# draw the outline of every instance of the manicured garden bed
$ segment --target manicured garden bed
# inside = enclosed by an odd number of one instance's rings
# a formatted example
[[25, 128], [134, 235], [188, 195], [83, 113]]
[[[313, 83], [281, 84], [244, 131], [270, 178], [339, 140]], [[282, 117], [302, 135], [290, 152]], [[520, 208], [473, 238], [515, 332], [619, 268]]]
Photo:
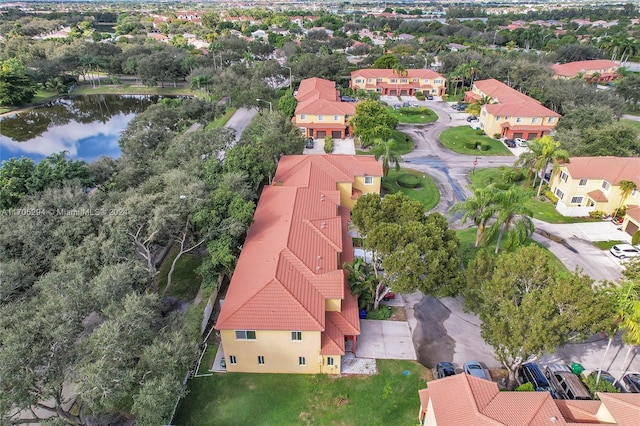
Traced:
[[[421, 172], [412, 169], [402, 168], [398, 171], [392, 168], [388, 176], [383, 178], [383, 188], [389, 193], [402, 192], [410, 198], [418, 201], [423, 204], [425, 210], [430, 210], [436, 206], [440, 200], [440, 195], [437, 186], [431, 177]], [[405, 176], [407, 175], [414, 176], [419, 183], [416, 188], [409, 188], [399, 185], [397, 180], [399, 176]]]

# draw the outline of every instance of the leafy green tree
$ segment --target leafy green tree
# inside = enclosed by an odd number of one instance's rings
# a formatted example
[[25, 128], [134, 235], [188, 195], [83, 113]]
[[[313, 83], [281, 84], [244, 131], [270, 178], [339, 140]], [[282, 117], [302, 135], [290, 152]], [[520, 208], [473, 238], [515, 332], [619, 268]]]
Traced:
[[280, 98], [278, 102], [277, 107], [285, 116], [291, 118], [295, 114], [295, 110], [297, 105], [297, 101], [293, 95], [293, 90], [287, 90], [287, 92]]
[[640, 100], [640, 76], [636, 74], [631, 74], [626, 76], [616, 83], [615, 92], [618, 94], [628, 102], [632, 104], [635, 108]]
[[0, 170], [0, 208], [7, 209], [18, 204], [21, 198], [30, 193], [29, 185], [29, 181], [33, 173], [35, 166], [32, 160], [24, 157], [19, 159], [13, 158], [3, 161]]
[[621, 180], [618, 185], [620, 189], [621, 193], [621, 200], [612, 217], [617, 217], [619, 211], [621, 207], [622, 207], [629, 196], [637, 187], [635, 182], [627, 180]]
[[402, 162], [402, 158], [398, 152], [396, 151], [397, 143], [394, 139], [389, 139], [385, 141], [381, 139], [376, 139], [370, 153], [374, 155], [376, 160], [382, 160], [383, 176], [387, 176], [390, 168], [390, 163], [395, 164], [395, 169], [396, 171], [400, 170], [400, 162]]
[[351, 118], [350, 122], [354, 130], [354, 135], [360, 138], [361, 147], [366, 147], [376, 139], [379, 138], [387, 141], [391, 136], [392, 132], [396, 127], [398, 123], [398, 119], [391, 115], [385, 106], [374, 100], [366, 100], [357, 104], [355, 115]]
[[506, 248], [510, 249], [522, 244], [534, 231], [534, 226], [531, 219], [532, 213], [525, 205], [530, 198], [529, 192], [524, 188], [517, 186], [513, 186], [506, 191], [499, 193], [495, 214], [496, 221], [487, 230], [490, 239], [498, 231], [498, 235], [495, 252], [497, 255], [504, 235], [508, 235]]
[[385, 54], [378, 58], [373, 64], [373, 68], [380, 69], [392, 69], [401, 63], [395, 55], [391, 54]]
[[417, 220], [424, 215], [424, 207], [419, 202], [411, 201], [401, 194], [391, 194], [383, 198], [376, 194], [364, 194], [358, 201], [352, 210], [351, 217], [352, 222], [358, 229], [359, 234], [366, 237], [376, 225], [383, 222], [394, 223]]
[[499, 189], [492, 185], [487, 186], [489, 187], [475, 189], [473, 197], [470, 197], [463, 201], [455, 204], [449, 211], [454, 214], [463, 213], [462, 220], [463, 225], [467, 219], [471, 219], [477, 228], [474, 246], [477, 247], [483, 242], [487, 223], [493, 216], [496, 211], [499, 194]]
[[[350, 263], [344, 263], [343, 268], [347, 273], [347, 278], [352, 294], [357, 297], [359, 309], [363, 309], [370, 310], [374, 305], [376, 299], [374, 295], [379, 285], [379, 281], [376, 276], [372, 267], [362, 258], [356, 258]], [[373, 309], [377, 310], [377, 303]]]
[[481, 300], [474, 310], [479, 314], [481, 321], [481, 334], [484, 340], [494, 348], [497, 358], [509, 371], [508, 388], [512, 390], [515, 386], [515, 374], [520, 366], [571, 341], [591, 335], [601, 327], [607, 316], [607, 305], [594, 289], [592, 280], [575, 272], [569, 276], [559, 275], [550, 268], [547, 255], [542, 248], [534, 246], [520, 248], [512, 253], [504, 253], [498, 257], [495, 269], [489, 279], [482, 282], [480, 290]]
[[3, 61], [0, 65], [0, 105], [13, 106], [22, 105], [31, 101], [36, 93], [36, 84], [31, 80], [27, 74], [27, 70], [19, 60], [13, 58]]

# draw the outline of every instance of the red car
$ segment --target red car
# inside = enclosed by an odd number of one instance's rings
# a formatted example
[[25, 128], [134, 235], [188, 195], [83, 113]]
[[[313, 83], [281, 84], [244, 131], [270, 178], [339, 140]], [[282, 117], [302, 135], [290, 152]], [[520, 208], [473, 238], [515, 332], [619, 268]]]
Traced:
[[387, 301], [395, 299], [395, 293], [391, 292], [388, 292], [383, 298], [384, 301]]

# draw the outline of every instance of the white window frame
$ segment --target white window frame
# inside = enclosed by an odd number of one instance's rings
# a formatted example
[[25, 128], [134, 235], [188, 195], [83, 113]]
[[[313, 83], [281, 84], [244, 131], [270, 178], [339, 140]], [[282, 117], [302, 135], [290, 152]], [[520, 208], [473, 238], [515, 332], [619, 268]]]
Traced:
[[301, 120], [305, 120], [306, 118], [306, 114], [301, 114], [300, 117]]
[[563, 199], [564, 195], [564, 193], [558, 188], [556, 188], [554, 192], [555, 195], [561, 200]]
[[635, 198], [638, 194], [639, 192], [637, 188], [634, 188], [631, 193], [630, 195]]
[[369, 83], [373, 83], [373, 79], [372, 78], [368, 78], [370, 79], [367, 79], [368, 84]]
[[367, 185], [373, 185], [374, 181], [374, 180], [373, 176], [365, 176], [364, 179], [364, 184]]
[[570, 204], [582, 204], [584, 197], [582, 196], [573, 196], [570, 201]]
[[562, 171], [560, 175], [560, 180], [564, 181], [562, 182], [567, 182], [568, 178], [568, 174], [566, 172]]
[[258, 356], [257, 357], [258, 365], [264, 365], [265, 363], [265, 361], [264, 356], [260, 356], [262, 355]]
[[396, 83], [397, 81], [397, 79], [395, 78], [391, 79], [390, 78], [390, 83]]
[[534, 117], [533, 116], [532, 121], [533, 124], [537, 124], [538, 122], [538, 117]]
[[364, 82], [364, 79], [356, 79], [355, 81], [360, 84]]
[[299, 366], [306, 366], [306, 358], [303, 356], [299, 356], [298, 360], [299, 362]]
[[548, 117], [548, 121], [549, 123], [553, 123], [555, 121], [555, 117]]
[[499, 115], [497, 116], [496, 117], [496, 121], [500, 121], [501, 120], [501, 116]]
[[318, 115], [318, 121], [324, 121], [324, 115]]
[[585, 187], [583, 186], [587, 186], [588, 181], [589, 180], [585, 178], [581, 178], [579, 181], [578, 186]]
[[441, 84], [442, 80], [438, 79], [437, 79], [433, 82], [436, 84]]
[[301, 342], [302, 340], [302, 332], [300, 331], [292, 331], [291, 333], [291, 337], [292, 341], [297, 342]]
[[339, 117], [341, 116], [338, 115], [334, 115], [333, 117], [334, 121], [337, 121], [335, 122], [339, 121]]
[[400, 83], [403, 84], [407, 83], [409, 81], [405, 78], [401, 78], [403, 79], [400, 79]]
[[327, 358], [327, 364], [328, 366], [332, 366], [335, 365], [334, 362], [334, 358], [330, 356], [328, 357]]
[[[235, 333], [236, 337], [236, 340], [257, 340], [257, 335], [255, 330], [236, 330]], [[250, 337], [249, 333], [253, 333], [253, 337]], [[243, 338], [241, 333], [245, 333]]]
[[516, 123], [520, 123], [523, 122], [523, 118], [521, 117], [517, 117], [516, 119]]
[[229, 363], [233, 365], [237, 364], [236, 356], [234, 355], [229, 355]]
[[601, 187], [604, 190], [608, 192], [610, 189], [611, 188], [611, 184], [605, 180], [603, 180]]
[[428, 84], [429, 83], [429, 79], [425, 79], [424, 82], [424, 84]]

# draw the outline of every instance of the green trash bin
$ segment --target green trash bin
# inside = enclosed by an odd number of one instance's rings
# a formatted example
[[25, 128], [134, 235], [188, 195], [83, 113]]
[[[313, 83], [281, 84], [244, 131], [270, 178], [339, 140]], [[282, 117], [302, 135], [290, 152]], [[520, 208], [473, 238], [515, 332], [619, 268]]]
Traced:
[[585, 369], [581, 364], [576, 362], [572, 362], [570, 366], [572, 372], [577, 375], [580, 375]]

